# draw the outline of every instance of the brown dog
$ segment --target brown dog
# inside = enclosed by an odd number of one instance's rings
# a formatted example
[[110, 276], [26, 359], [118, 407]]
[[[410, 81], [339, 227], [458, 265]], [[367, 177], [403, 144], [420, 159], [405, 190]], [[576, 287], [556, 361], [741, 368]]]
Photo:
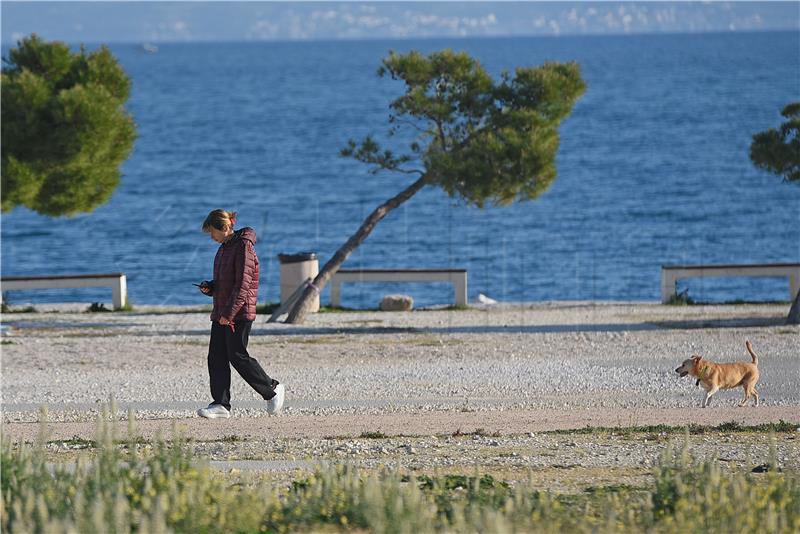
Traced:
[[750, 342], [746, 341], [746, 347], [752, 358], [752, 363], [741, 362], [731, 363], [715, 363], [696, 355], [684, 361], [675, 371], [682, 377], [689, 375], [694, 376], [707, 392], [701, 407], [707, 407], [711, 397], [721, 389], [730, 389], [740, 386], [744, 388], [744, 400], [738, 405], [743, 407], [752, 395], [755, 400], [755, 406], [759, 405], [759, 396], [754, 388], [759, 378], [758, 357], [753, 350]]

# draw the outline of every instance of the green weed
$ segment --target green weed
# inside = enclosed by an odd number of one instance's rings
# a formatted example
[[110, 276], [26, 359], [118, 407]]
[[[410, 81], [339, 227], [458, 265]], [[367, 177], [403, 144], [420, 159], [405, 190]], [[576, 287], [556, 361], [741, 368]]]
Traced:
[[38, 313], [38, 309], [31, 305], [21, 308], [12, 308], [8, 306], [3, 303], [2, 307], [2, 313]]
[[111, 310], [106, 307], [104, 303], [94, 302], [86, 309], [86, 313], [96, 313], [111, 312]]
[[671, 296], [665, 304], [673, 306], [680, 306], [693, 305], [697, 303], [688, 295], [688, 288], [680, 292], [677, 292]]
[[365, 439], [385, 439], [389, 437], [382, 432], [378, 431], [366, 431], [361, 433], [359, 437]]
[[121, 307], [114, 308], [113, 311], [118, 312], [130, 312], [134, 311], [134, 308], [133, 303], [130, 298], [126, 298], [125, 302], [124, 303]]
[[691, 435], [699, 435], [717, 433], [731, 433], [735, 432], [750, 433], [788, 433], [795, 432], [800, 426], [800, 422], [788, 422], [781, 419], [776, 423], [765, 423], [754, 425], [745, 425], [735, 421], [725, 422], [715, 426], [709, 425], [700, 425], [692, 423], [685, 426], [674, 426], [661, 424], [657, 425], [652, 425], [621, 427], [596, 427], [588, 426], [580, 429], [556, 430], [544, 432], [550, 434], [613, 434], [627, 436], [638, 434], [664, 434], [668, 435], [681, 434], [687, 432]]
[[[367, 473], [347, 464], [320, 467], [312, 474], [287, 485], [244, 475], [235, 480], [209, 467], [207, 462], [193, 457], [190, 446], [178, 435], [169, 444], [160, 439], [148, 447], [140, 447], [135, 438], [117, 445], [116, 415], [105, 410], [98, 419], [94, 454], [83, 454], [73, 465], [48, 465], [46, 458], [46, 434], [43, 430], [37, 445], [12, 446], [4, 436], [0, 451], [0, 528], [4, 532], [64, 533], [69, 532], [370, 532], [395, 533], [464, 532], [612, 532], [680, 533], [685, 532], [797, 532], [800, 528], [800, 478], [795, 466], [776, 469], [774, 455], [764, 469], [723, 470], [717, 460], [692, 458], [688, 432], [682, 450], [668, 445], [653, 472], [653, 482], [649, 487], [599, 486], [576, 495], [565, 495], [540, 490], [530, 479], [511, 485], [486, 474], [415, 475], [388, 469]], [[135, 436], [133, 415], [129, 415], [129, 436]]]

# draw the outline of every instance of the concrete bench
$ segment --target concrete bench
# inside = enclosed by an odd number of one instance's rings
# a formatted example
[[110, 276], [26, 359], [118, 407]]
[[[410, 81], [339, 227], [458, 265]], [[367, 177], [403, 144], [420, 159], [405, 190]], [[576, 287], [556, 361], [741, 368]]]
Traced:
[[790, 300], [794, 299], [800, 289], [800, 264], [792, 263], [784, 264], [755, 264], [733, 265], [666, 265], [661, 268], [661, 296], [663, 304], [667, 302], [676, 294], [676, 282], [680, 279], [695, 277], [742, 277], [746, 276], [767, 277], [789, 277], [789, 286]]
[[13, 276], [0, 278], [0, 291], [39, 289], [70, 288], [101, 287], [111, 287], [113, 292], [113, 308], [122, 308], [127, 300], [127, 293], [126, 276], [122, 273], [106, 274], [68, 275], [38, 276]]
[[453, 284], [455, 295], [455, 305], [462, 306], [467, 306], [467, 271], [463, 269], [340, 269], [332, 277], [330, 283], [331, 287], [330, 300], [331, 306], [337, 307], [341, 305], [341, 284], [359, 282], [448, 282]]

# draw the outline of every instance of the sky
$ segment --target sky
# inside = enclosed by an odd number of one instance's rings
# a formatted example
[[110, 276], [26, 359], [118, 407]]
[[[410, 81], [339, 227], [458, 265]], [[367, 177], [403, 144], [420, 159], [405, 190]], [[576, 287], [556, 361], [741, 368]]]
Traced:
[[14, 43], [24, 36], [35, 32], [45, 39], [72, 42], [153, 42], [348, 39], [509, 36], [514, 35], [550, 35], [800, 30], [800, 2], [452, 2], [155, 2], [48, 2], [3, 0], [0, 4], [2, 22], [0, 38], [4, 44]]

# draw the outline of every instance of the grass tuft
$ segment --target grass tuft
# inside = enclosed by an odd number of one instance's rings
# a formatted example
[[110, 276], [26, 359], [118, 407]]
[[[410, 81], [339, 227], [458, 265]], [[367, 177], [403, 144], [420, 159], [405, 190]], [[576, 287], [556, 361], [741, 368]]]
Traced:
[[602, 433], [622, 435], [629, 435], [642, 433], [647, 434], [662, 434], [671, 435], [687, 433], [691, 435], [699, 435], [715, 433], [731, 433], [735, 432], [752, 433], [793, 433], [800, 427], [800, 422], [788, 422], [781, 419], [776, 423], [765, 423], [754, 425], [744, 425], [736, 421], [724, 422], [716, 426], [708, 425], [700, 425], [692, 423], [685, 426], [673, 426], [664, 424], [622, 427], [595, 427], [589, 426], [579, 429], [555, 430], [546, 432], [552, 434], [587, 434]]
[[365, 439], [385, 439], [389, 437], [382, 432], [378, 431], [366, 431], [361, 433], [359, 437]]
[[693, 305], [697, 303], [688, 295], [688, 288], [680, 292], [675, 292], [664, 305], [677, 306], [682, 306]]
[[134, 311], [134, 308], [133, 303], [130, 298], [126, 298], [126, 299], [124, 303], [121, 307], [116, 308], [115, 307], [113, 311], [118, 312], [130, 312]]
[[46, 431], [34, 445], [12, 445], [4, 435], [0, 447], [0, 529], [4, 532], [339, 532], [431, 533], [440, 532], [643, 532], [666, 533], [691, 532], [797, 532], [800, 527], [800, 477], [795, 467], [777, 470], [774, 450], [767, 464], [730, 472], [713, 459], [698, 459], [691, 456], [689, 431], [681, 448], [669, 443], [653, 471], [653, 482], [644, 487], [597, 486], [574, 496], [540, 490], [531, 480], [510, 485], [487, 474], [414, 475], [390, 469], [367, 473], [347, 464], [320, 466], [312, 474], [287, 485], [267, 479], [243, 480], [211, 469], [205, 460], [194, 458], [190, 447], [179, 435], [169, 443], [159, 440], [151, 447], [140, 448], [135, 437], [133, 413], [129, 412], [129, 442], [118, 446], [115, 409], [98, 416], [94, 454], [84, 454], [72, 465], [53, 465], [46, 462]]

